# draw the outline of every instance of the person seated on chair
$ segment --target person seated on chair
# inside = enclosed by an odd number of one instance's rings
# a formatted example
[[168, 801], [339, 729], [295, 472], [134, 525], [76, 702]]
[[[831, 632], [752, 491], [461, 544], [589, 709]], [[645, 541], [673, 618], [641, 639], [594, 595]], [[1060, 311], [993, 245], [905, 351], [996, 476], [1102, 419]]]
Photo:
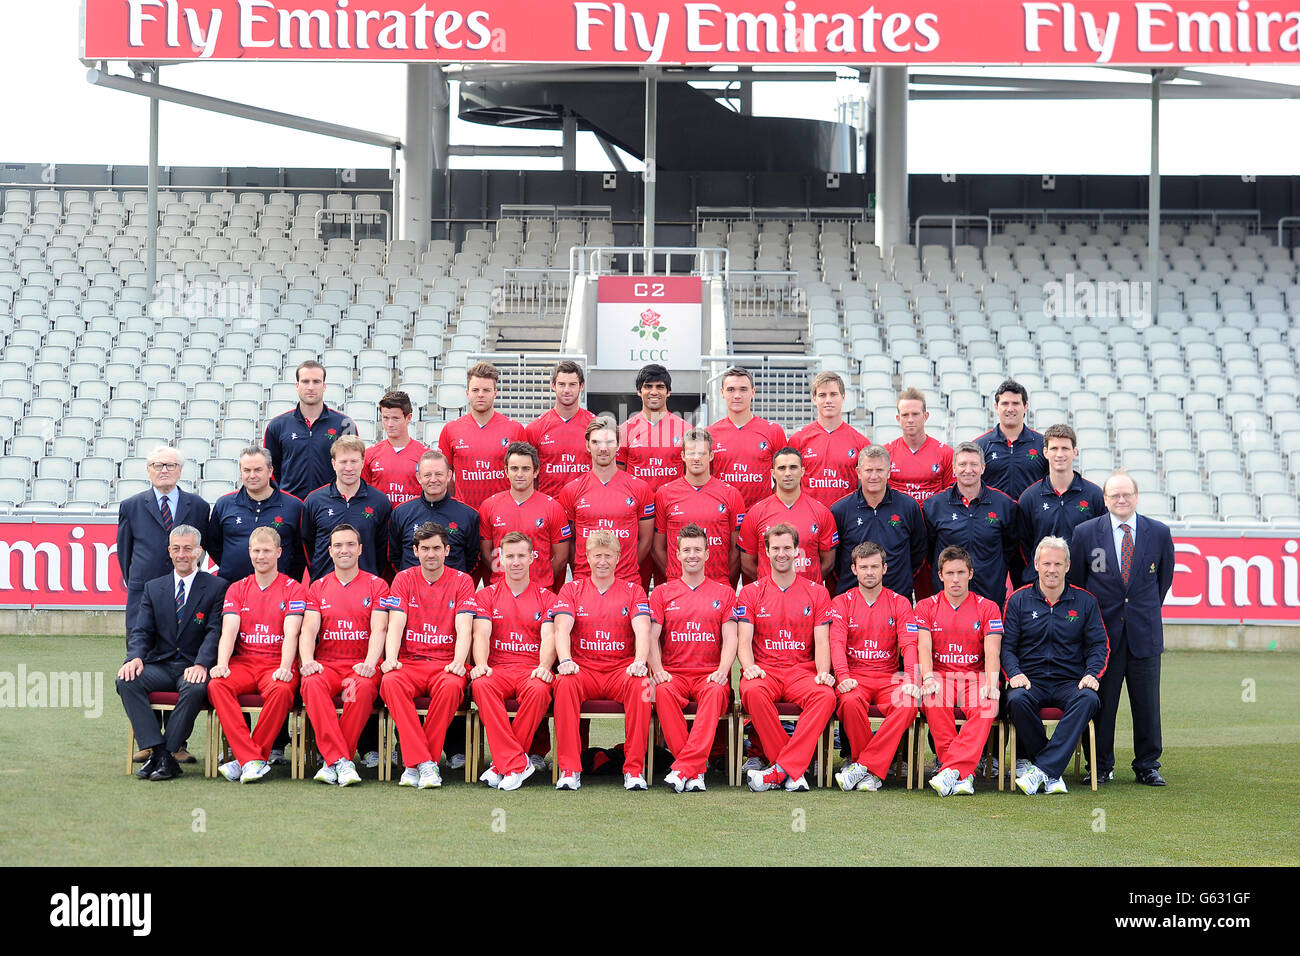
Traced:
[[[705, 576], [709, 557], [708, 533], [700, 524], [688, 523], [677, 533], [674, 551], [682, 575], [655, 588], [651, 595], [650, 671], [655, 680], [655, 707], [668, 749], [676, 758], [664, 781], [678, 792], [705, 790], [704, 775], [717, 733], [719, 721], [730, 705], [730, 679], [737, 648], [737, 625], [732, 614], [737, 595], [730, 585]], [[693, 701], [697, 707], [696, 717], [689, 732], [683, 709]]]
[[[503, 576], [498, 582], [480, 590], [476, 595], [477, 609], [473, 629], [474, 667], [470, 674], [471, 687], [493, 760], [479, 780], [499, 790], [514, 791], [536, 770], [527, 749], [546, 717], [552, 695], [554, 651], [554, 626], [548, 615], [557, 597], [548, 584], [533, 580], [531, 566], [536, 559], [533, 540], [523, 532], [511, 531], [502, 536], [495, 560]], [[514, 723], [509, 720], [505, 705], [506, 698], [514, 698], [518, 704]]]
[[[1039, 580], [1017, 590], [1009, 597], [1003, 617], [1004, 631], [1000, 655], [1002, 669], [1008, 684], [1008, 712], [1026, 758], [1016, 766], [1016, 786], [1027, 794], [1068, 792], [1061, 775], [1099, 705], [1098, 688], [1109, 659], [1109, 642], [1096, 599], [1085, 590], [1065, 583], [1069, 564], [1069, 546], [1061, 537], [1047, 536], [1038, 543], [1032, 560]], [[1064, 712], [1049, 742], [1039, 713], [1044, 707], [1060, 708]]]
[[[220, 612], [228, 582], [197, 569], [202, 556], [200, 531], [189, 525], [174, 525], [169, 535], [168, 552], [173, 565], [173, 573], [145, 583], [140, 610], [128, 639], [127, 659], [118, 672], [116, 687], [140, 747], [152, 752], [136, 773], [139, 778], [158, 781], [172, 779], [183, 773], [174, 754], [182, 749], [207, 698], [208, 671], [217, 660]], [[149, 693], [175, 691], [179, 697], [163, 734], [149, 704]]]
[[579, 719], [583, 702], [594, 699], [610, 699], [623, 702], [625, 717], [624, 789], [648, 790], [643, 772], [653, 697], [653, 685], [647, 666], [651, 611], [639, 581], [615, 577], [620, 558], [620, 542], [613, 531], [600, 529], [592, 531], [585, 540], [586, 566], [591, 573], [563, 585], [551, 610], [558, 662], [553, 702], [559, 775], [556, 790], [578, 790], [581, 784], [581, 753]]
[[[866, 540], [853, 548], [850, 567], [858, 586], [836, 597], [831, 603], [830, 650], [837, 683], [839, 715], [848, 737], [853, 760], [834, 776], [842, 790], [879, 790], [899, 747], [899, 743], [917, 716], [917, 648], [918, 628], [909, 599], [882, 586], [888, 567], [883, 546]], [[886, 717], [873, 736], [869, 714], [872, 704]], [[898, 671], [900, 655], [904, 664], [901, 676]]]
[[[252, 783], [268, 773], [271, 748], [293, 704], [299, 678], [294, 668], [298, 639], [306, 606], [306, 592], [302, 585], [277, 569], [281, 551], [279, 534], [270, 526], [260, 526], [249, 535], [249, 555], [255, 573], [229, 586], [224, 599], [222, 631], [215, 665], [210, 672], [209, 698], [235, 758], [218, 769], [231, 782]], [[264, 702], [254, 730], [250, 735], [237, 701], [240, 694], [260, 694]]]
[[[794, 526], [780, 522], [766, 530], [763, 536], [770, 573], [741, 589], [734, 612], [738, 623], [738, 655], [742, 670], [740, 692], [744, 709], [750, 714], [763, 751], [771, 766], [747, 771], [749, 790], [759, 792], [784, 787], [787, 791], [809, 790], [805, 774], [812, 764], [822, 735], [835, 708], [834, 676], [831, 672], [829, 637], [831, 599], [825, 587], [795, 572], [800, 537]], [[776, 705], [788, 701], [802, 708], [793, 735], [786, 736]]]
[[[382, 603], [390, 592], [382, 579], [358, 567], [363, 547], [360, 535], [351, 524], [339, 523], [329, 534], [329, 555], [334, 567], [310, 586], [299, 645], [302, 698], [324, 762], [314, 780], [344, 787], [362, 782], [352, 759], [363, 729], [372, 714], [379, 689], [378, 667], [384, 648], [388, 615]], [[336, 712], [334, 701], [337, 694], [343, 696], [342, 716]]]
[[[939, 554], [941, 592], [919, 601], [915, 608], [918, 630], [918, 659], [922, 681], [922, 707], [941, 768], [928, 783], [942, 796], [974, 794], [974, 773], [998, 712], [1000, 653], [1003, 627], [1001, 610], [992, 602], [969, 590], [974, 565], [968, 551], [952, 545]], [[960, 708], [966, 720], [958, 731], [953, 708]]]
[[[389, 613], [380, 693], [389, 711], [398, 734], [405, 769], [397, 785], [422, 789], [440, 787], [442, 782], [437, 763], [442, 754], [449, 725], [464, 700], [476, 604], [472, 576], [445, 565], [451, 538], [449, 530], [436, 522], [425, 522], [414, 530], [414, 550], [420, 564], [397, 573], [384, 604]], [[426, 696], [430, 699], [424, 724], [420, 724], [414, 699]]]

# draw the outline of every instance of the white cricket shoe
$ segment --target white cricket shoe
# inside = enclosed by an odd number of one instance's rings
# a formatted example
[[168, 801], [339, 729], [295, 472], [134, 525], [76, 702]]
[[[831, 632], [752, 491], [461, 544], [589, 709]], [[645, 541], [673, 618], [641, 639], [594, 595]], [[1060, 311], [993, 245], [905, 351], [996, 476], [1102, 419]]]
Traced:
[[380, 762], [380, 755], [378, 751], [371, 750], [365, 753], [362, 759], [363, 766], [369, 769], [373, 769], [377, 768]]
[[242, 784], [257, 782], [270, 772], [270, 765], [267, 761], [259, 760], [255, 760], [244, 764], [241, 771], [240, 782]]
[[314, 781], [336, 786], [338, 782], [338, 777], [335, 765], [323, 764], [316, 773], [313, 778]]
[[398, 782], [398, 786], [403, 787], [417, 787], [420, 780], [420, 774], [418, 769], [413, 767], [407, 767], [403, 772]]
[[235, 759], [223, 764], [218, 768], [218, 772], [226, 779], [232, 782], [238, 782], [241, 776], [242, 770], [241, 764]]
[[684, 790], [687, 792], [704, 792], [706, 789], [704, 777], [703, 773], [700, 774], [685, 781]]
[[337, 784], [341, 787], [346, 787], [355, 784], [360, 784], [362, 780], [353, 762], [347, 759], [341, 759], [336, 766]]
[[959, 778], [955, 768], [950, 767], [941, 770], [928, 781], [929, 785], [942, 797], [946, 797], [952, 795]]
[[1044, 773], [1044, 783], [1043, 792], [1046, 794], [1060, 794], [1069, 793], [1063, 777], [1047, 777]]
[[809, 792], [810, 789], [805, 776], [801, 775], [799, 778], [787, 777], [784, 786], [785, 791], [790, 792]]
[[644, 791], [648, 790], [647, 783], [643, 775], [624, 773], [624, 789], [630, 791]]
[[538, 755], [529, 755], [528, 759], [535, 771], [544, 771], [549, 768], [545, 757]]
[[757, 757], [750, 757], [742, 764], [742, 772], [747, 774], [751, 771], [765, 769], [761, 759]]
[[454, 771], [462, 769], [465, 765], [467, 761], [466, 755], [461, 753], [449, 755], [447, 762], [447, 766], [449, 770]]
[[1022, 774], [1017, 776], [1015, 780], [1015, 786], [1027, 795], [1033, 795], [1037, 793], [1041, 785], [1047, 781], [1046, 775], [1032, 763], [1028, 763], [1028, 769]]
[[748, 770], [746, 774], [748, 788], [753, 792], [761, 792], [781, 788], [788, 778], [786, 774], [774, 765], [768, 768], [760, 768]]
[[421, 762], [417, 769], [418, 773], [417, 789], [428, 789], [441, 787], [442, 781], [437, 764], [432, 761]]
[[672, 770], [663, 778], [663, 782], [671, 787], [678, 793], [684, 792], [687, 780], [677, 770]]
[[286, 752], [284, 748], [273, 748], [270, 753], [269, 758], [267, 762], [271, 765], [282, 765], [287, 763]]
[[500, 779], [499, 783], [497, 788], [504, 791], [515, 791], [536, 771], [531, 762], [527, 762], [523, 770], [517, 773], [506, 775]]
[[858, 785], [856, 789], [860, 791], [864, 791], [875, 792], [880, 790], [883, 785], [882, 779], [868, 771], [864, 779]]
[[480, 775], [479, 780], [492, 788], [498, 788], [506, 775], [499, 773], [492, 764]]
[[853, 791], [869, 772], [866, 767], [856, 762], [849, 762], [838, 772], [834, 773], [834, 781], [844, 792]]
[[970, 774], [953, 785], [950, 795], [974, 795], [975, 791], [974, 786], [974, 775]]
[[581, 788], [581, 776], [580, 772], [562, 772], [559, 777], [555, 787], [556, 790], [570, 790], [575, 791]]

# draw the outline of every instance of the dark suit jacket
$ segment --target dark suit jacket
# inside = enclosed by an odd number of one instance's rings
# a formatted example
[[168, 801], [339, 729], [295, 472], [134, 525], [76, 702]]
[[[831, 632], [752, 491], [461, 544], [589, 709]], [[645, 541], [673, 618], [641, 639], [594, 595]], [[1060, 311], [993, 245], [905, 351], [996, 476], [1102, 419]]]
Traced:
[[179, 656], [189, 663], [211, 668], [216, 662], [221, 625], [224, 596], [229, 583], [220, 577], [199, 571], [190, 586], [179, 628], [175, 610], [174, 578], [172, 572], [146, 583], [137, 623], [128, 636], [127, 661], [137, 657], [147, 664]]
[[1103, 515], [1082, 523], [1075, 528], [1071, 544], [1069, 582], [1090, 591], [1097, 599], [1111, 643], [1127, 638], [1130, 656], [1141, 658], [1157, 655], [1163, 651], [1162, 604], [1172, 585], [1175, 557], [1171, 533], [1165, 524], [1138, 514], [1129, 586], [1124, 585], [1115, 548], [1110, 515]]
[[[155, 578], [173, 573], [173, 568], [168, 552], [168, 533], [163, 529], [161, 513], [154, 492], [151, 488], [120, 502], [119, 507], [117, 539], [117, 555], [124, 582], [128, 589], [138, 589]], [[179, 489], [178, 503], [173, 516], [173, 526], [183, 524], [197, 528], [206, 540], [211, 506], [197, 495]]]

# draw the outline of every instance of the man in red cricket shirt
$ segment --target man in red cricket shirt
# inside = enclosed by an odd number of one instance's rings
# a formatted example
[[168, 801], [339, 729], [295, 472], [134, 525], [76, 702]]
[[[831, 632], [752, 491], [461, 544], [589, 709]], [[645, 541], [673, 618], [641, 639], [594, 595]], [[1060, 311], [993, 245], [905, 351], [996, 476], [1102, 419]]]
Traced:
[[[969, 553], [959, 547], [948, 547], [939, 555], [941, 592], [917, 603], [916, 614], [919, 634], [918, 661], [923, 681], [921, 706], [942, 768], [928, 783], [942, 796], [974, 793], [974, 773], [998, 712], [1000, 652], [1003, 626], [999, 607], [969, 590], [974, 568]], [[954, 708], [961, 708], [965, 721], [959, 732], [956, 727]]]
[[[684, 419], [668, 410], [668, 400], [671, 393], [671, 375], [663, 365], [649, 364], [640, 369], [635, 380], [636, 391], [642, 402], [641, 410], [628, 418], [620, 428], [617, 464], [630, 474], [644, 481], [653, 493], [669, 482], [682, 477], [684, 470], [680, 453], [684, 437], [690, 426]], [[648, 556], [639, 556], [642, 587], [649, 589], [652, 579], [657, 581], [653, 560]]]
[[[429, 521], [416, 529], [414, 549], [420, 565], [397, 573], [384, 604], [389, 614], [380, 693], [396, 725], [405, 769], [398, 785], [425, 789], [442, 786], [437, 765], [451, 720], [464, 698], [473, 621], [477, 606], [471, 577], [445, 565], [450, 533], [442, 526]], [[426, 696], [430, 698], [425, 724], [421, 727], [413, 700]]]
[[536, 544], [535, 561], [531, 562], [531, 577], [534, 582], [555, 592], [564, 582], [573, 534], [570, 522], [562, 507], [548, 495], [535, 489], [535, 484], [540, 462], [537, 450], [528, 442], [514, 442], [507, 448], [505, 462], [510, 488], [487, 499], [480, 508], [480, 535], [482, 566], [490, 569], [490, 584], [500, 583], [504, 575], [499, 559], [499, 549], [505, 535], [511, 532], [523, 532]]
[[[478, 592], [476, 617], [473, 628], [473, 650], [475, 666], [470, 675], [472, 692], [483, 723], [493, 762], [479, 778], [493, 788], [511, 791], [517, 789], [536, 769], [528, 757], [528, 746], [545, 717], [551, 701], [554, 657], [554, 626], [548, 615], [556, 594], [529, 577], [535, 554], [532, 540], [522, 532], [512, 531], [503, 536], [500, 548], [501, 580]], [[506, 698], [515, 698], [519, 705], [512, 725], [505, 709]]]
[[479, 362], [468, 370], [466, 391], [471, 411], [444, 426], [439, 436], [438, 446], [453, 467], [455, 497], [477, 510], [488, 497], [509, 487], [503, 466], [505, 451], [511, 442], [526, 440], [523, 425], [493, 410], [500, 373], [491, 363]]
[[[928, 498], [947, 489], [954, 481], [952, 447], [926, 434], [926, 424], [930, 418], [924, 394], [917, 388], [908, 388], [900, 392], [896, 407], [896, 418], [903, 435], [886, 445], [890, 455], [889, 487], [912, 498], [920, 505]], [[928, 555], [914, 574], [913, 588], [918, 600], [933, 593]]]
[[[382, 604], [389, 592], [382, 579], [358, 568], [362, 546], [359, 532], [349, 524], [339, 524], [330, 532], [330, 554], [335, 567], [309, 587], [299, 647], [302, 698], [324, 762], [314, 780], [344, 787], [362, 782], [352, 760], [363, 728], [371, 715], [380, 689], [378, 668], [383, 652], [388, 616]], [[335, 709], [334, 698], [342, 694], [343, 712], [340, 718]]]
[[376, 488], [388, 497], [394, 508], [421, 495], [422, 489], [417, 477], [417, 470], [420, 457], [428, 448], [421, 442], [410, 437], [410, 430], [413, 414], [413, 407], [407, 392], [393, 389], [382, 396], [378, 403], [381, 426], [385, 437], [366, 450], [361, 478], [363, 482]]
[[727, 411], [726, 416], [708, 427], [713, 440], [712, 474], [740, 492], [747, 510], [771, 493], [771, 471], [774, 454], [787, 445], [785, 433], [780, 425], [757, 416], [751, 411], [755, 392], [752, 376], [746, 369], [737, 366], [725, 370], [721, 380], [721, 395]]
[[[870, 540], [853, 548], [851, 568], [859, 584], [832, 601], [830, 644], [839, 697], [839, 715], [848, 736], [853, 760], [834, 776], [842, 790], [879, 790], [897, 751], [900, 740], [917, 715], [916, 652], [917, 627], [910, 600], [882, 586], [887, 567], [884, 549]], [[870, 729], [869, 711], [873, 703], [886, 717], [874, 735]], [[904, 663], [903, 676], [897, 674], [900, 652]]]
[[654, 530], [654, 493], [646, 483], [617, 467], [616, 460], [619, 443], [617, 424], [612, 417], [602, 415], [591, 419], [586, 428], [586, 442], [592, 465], [591, 470], [568, 483], [557, 500], [570, 520], [574, 535], [574, 579], [590, 575], [585, 540], [597, 530], [611, 530], [619, 541], [620, 553], [616, 576], [621, 580], [640, 582], [639, 563], [651, 553]]
[[556, 364], [551, 380], [551, 387], [555, 396], [554, 407], [526, 426], [527, 441], [537, 449], [541, 463], [537, 489], [555, 498], [569, 481], [591, 469], [590, 458], [586, 447], [585, 428], [595, 415], [580, 404], [586, 378], [580, 364], [569, 360], [562, 360]]
[[804, 491], [828, 508], [842, 497], [854, 491], [858, 485], [856, 471], [858, 451], [870, 443], [866, 437], [844, 421], [843, 410], [846, 394], [843, 379], [834, 372], [821, 372], [812, 381], [812, 400], [817, 412], [816, 419], [789, 437], [789, 445], [800, 452], [805, 470], [803, 481]]
[[763, 543], [767, 532], [778, 524], [787, 524], [795, 529], [801, 544], [796, 551], [794, 571], [812, 581], [823, 583], [827, 574], [833, 569], [839, 537], [834, 519], [828, 508], [802, 490], [803, 467], [801, 455], [796, 449], [788, 447], [777, 451], [773, 461], [774, 493], [747, 510], [739, 531], [738, 540], [742, 573], [748, 581], [769, 576], [770, 566]]
[[[798, 532], [789, 524], [779, 524], [767, 530], [764, 537], [771, 573], [741, 589], [734, 612], [738, 623], [738, 657], [742, 670], [740, 689], [743, 706], [750, 715], [763, 750], [772, 765], [747, 772], [749, 790], [757, 792], [784, 786], [787, 791], [809, 790], [805, 774], [813, 760], [818, 743], [835, 707], [829, 648], [830, 596], [823, 586], [796, 573], [794, 566], [799, 541]], [[796, 703], [802, 711], [792, 736], [786, 734], [775, 706], [778, 702]]]
[[660, 487], [655, 497], [655, 518], [654, 559], [661, 581], [671, 581], [681, 577], [681, 567], [677, 560], [677, 537], [682, 528], [690, 524], [700, 525], [708, 534], [709, 562], [705, 572], [714, 581], [733, 582], [739, 570], [738, 530], [745, 513], [743, 498], [736, 489], [711, 475], [713, 437], [704, 428], [692, 428], [685, 434], [681, 455], [685, 465], [685, 475]]
[[643, 772], [653, 696], [653, 682], [648, 675], [647, 658], [649, 650], [650, 611], [644, 590], [638, 582], [616, 577], [620, 548], [618, 538], [609, 530], [597, 530], [588, 537], [586, 547], [590, 577], [581, 577], [564, 584], [550, 613], [555, 625], [555, 641], [558, 663], [554, 694], [554, 708], [559, 774], [556, 790], [578, 790], [581, 785], [580, 709], [584, 701], [601, 698], [622, 701], [625, 713], [624, 787], [628, 790], [647, 790]]
[[[264, 777], [269, 770], [269, 757], [276, 735], [285, 724], [299, 680], [293, 666], [306, 603], [306, 592], [300, 583], [279, 572], [280, 536], [269, 526], [255, 528], [249, 537], [249, 556], [255, 573], [229, 586], [224, 600], [222, 631], [215, 666], [210, 670], [209, 697], [235, 759], [219, 766], [219, 772], [231, 782], [252, 783]], [[263, 697], [263, 708], [251, 735], [239, 709], [238, 696], [255, 692]]]
[[[678, 792], [705, 790], [704, 776], [721, 717], [731, 701], [730, 677], [737, 650], [737, 625], [732, 615], [736, 594], [728, 582], [708, 578], [705, 573], [710, 549], [707, 532], [697, 524], [686, 524], [676, 538], [675, 553], [682, 575], [655, 588], [651, 595], [650, 669], [655, 682], [655, 707], [668, 749], [676, 758], [664, 781]], [[693, 701], [698, 708], [690, 733], [682, 710]]]

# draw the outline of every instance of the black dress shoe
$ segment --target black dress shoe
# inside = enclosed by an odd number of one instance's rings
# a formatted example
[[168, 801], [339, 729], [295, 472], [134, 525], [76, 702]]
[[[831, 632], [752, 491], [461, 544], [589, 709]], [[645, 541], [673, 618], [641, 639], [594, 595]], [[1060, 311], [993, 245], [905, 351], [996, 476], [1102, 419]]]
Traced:
[[155, 781], [168, 780], [182, 775], [182, 769], [172, 754], [163, 749], [163, 753], [156, 768], [151, 772], [149, 779]]
[[1135, 771], [1137, 783], [1142, 785], [1162, 787], [1167, 785], [1166, 781], [1155, 768], [1141, 771]]
[[[1113, 782], [1114, 778], [1113, 771], [1105, 771], [1107, 772], [1098, 771], [1097, 778], [1097, 784], [1101, 785], [1109, 782]], [[1085, 766], [1083, 769], [1079, 779], [1080, 783], [1087, 784], [1091, 784], [1091, 769]]]
[[[149, 779], [152, 773], [159, 769], [162, 757], [166, 752], [165, 746], [161, 746], [154, 748], [141, 766], [136, 772], [136, 776], [141, 779]], [[170, 758], [170, 753], [166, 755]]]

